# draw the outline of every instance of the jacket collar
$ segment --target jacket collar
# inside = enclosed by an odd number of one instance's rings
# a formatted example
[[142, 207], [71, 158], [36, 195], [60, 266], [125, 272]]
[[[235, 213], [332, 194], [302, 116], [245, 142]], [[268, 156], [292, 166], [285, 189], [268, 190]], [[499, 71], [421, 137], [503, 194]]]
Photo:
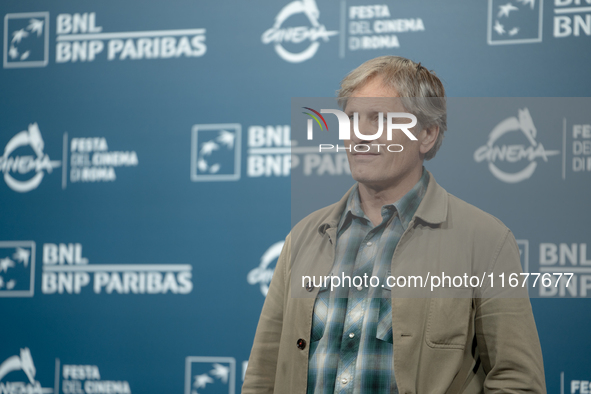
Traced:
[[[436, 182], [433, 175], [429, 172], [429, 182], [424, 196], [411, 221], [413, 224], [416, 217], [423, 221], [430, 224], [440, 224], [447, 220], [448, 195], [445, 189]], [[323, 236], [328, 229], [336, 229], [340, 220], [342, 213], [346, 208], [349, 196], [356, 188], [354, 184], [347, 192], [331, 209], [326, 218], [318, 228], [318, 232]]]

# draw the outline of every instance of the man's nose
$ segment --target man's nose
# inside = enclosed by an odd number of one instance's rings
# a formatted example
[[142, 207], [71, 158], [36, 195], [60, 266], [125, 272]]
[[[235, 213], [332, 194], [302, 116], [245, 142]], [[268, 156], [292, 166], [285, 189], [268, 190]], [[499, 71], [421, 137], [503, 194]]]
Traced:
[[[359, 133], [363, 136], [368, 135], [372, 135], [376, 133], [377, 129], [373, 129], [374, 127], [365, 116], [359, 115], [358, 128]], [[358, 137], [354, 131], [354, 117], [351, 120], [351, 142], [355, 144], [367, 144], [372, 142], [368, 139]]]

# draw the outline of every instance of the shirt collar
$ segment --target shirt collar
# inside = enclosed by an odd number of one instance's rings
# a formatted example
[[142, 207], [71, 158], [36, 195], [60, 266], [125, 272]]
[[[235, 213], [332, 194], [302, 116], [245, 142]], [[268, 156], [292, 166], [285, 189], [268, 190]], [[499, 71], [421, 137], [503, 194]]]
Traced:
[[[422, 176], [412, 189], [399, 200], [392, 204], [387, 204], [382, 207], [382, 213], [386, 209], [393, 206], [398, 214], [399, 218], [404, 230], [406, 230], [426, 192], [429, 181], [429, 173], [423, 166]], [[358, 183], [352, 189], [348, 197], [347, 202], [342, 214], [337, 228], [340, 232], [342, 228], [352, 217], [358, 217], [370, 222], [361, 207], [361, 203], [359, 195]]]

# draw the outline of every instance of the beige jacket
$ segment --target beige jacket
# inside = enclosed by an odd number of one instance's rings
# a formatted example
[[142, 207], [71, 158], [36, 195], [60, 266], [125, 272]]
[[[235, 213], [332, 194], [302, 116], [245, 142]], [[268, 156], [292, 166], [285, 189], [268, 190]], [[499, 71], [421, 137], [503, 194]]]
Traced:
[[[505, 293], [497, 276], [493, 288], [465, 289], [451, 289], [455, 298], [399, 297], [392, 288], [393, 367], [400, 393], [542, 393], [546, 392], [541, 349], [530, 303], [526, 293]], [[301, 286], [301, 275], [328, 275], [334, 262], [337, 225], [350, 191], [339, 202], [311, 214], [296, 225], [288, 236], [276, 267], [258, 324], [242, 390], [244, 394], [282, 393], [305, 394], [307, 389], [308, 355], [314, 304], [318, 288], [306, 289]], [[431, 176], [426, 193], [412, 220], [400, 240], [393, 255], [391, 270], [393, 276], [442, 272], [475, 275], [521, 272], [518, 246], [510, 230], [494, 217], [447, 193]]]

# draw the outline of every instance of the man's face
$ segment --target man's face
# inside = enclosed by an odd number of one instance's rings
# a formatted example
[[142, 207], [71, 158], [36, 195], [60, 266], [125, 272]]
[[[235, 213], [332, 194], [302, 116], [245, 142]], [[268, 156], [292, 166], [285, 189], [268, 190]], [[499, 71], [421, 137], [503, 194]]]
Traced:
[[[387, 112], [408, 112], [398, 98], [398, 92], [393, 88], [387, 87], [383, 82], [381, 77], [375, 77], [354, 91], [346, 106], [345, 111], [351, 120], [351, 140], [345, 140], [345, 147], [351, 146], [351, 152], [347, 151], [349, 163], [353, 179], [372, 188], [385, 188], [398, 184], [412, 174], [416, 174], [422, 167], [422, 158], [420, 154], [420, 141], [413, 141], [402, 131], [398, 129], [393, 130], [391, 140], [387, 140]], [[359, 132], [364, 135], [373, 135], [378, 131], [379, 112], [383, 112], [383, 134], [377, 139], [372, 141], [358, 138], [353, 131], [353, 112], [359, 113]], [[393, 144], [400, 144], [404, 149], [400, 152], [389, 152], [386, 147]], [[371, 148], [368, 152], [355, 152], [354, 145], [365, 144]], [[394, 119], [393, 123], [411, 123], [409, 118]], [[393, 151], [400, 150], [400, 145], [389, 148]], [[367, 148], [358, 147], [360, 151]], [[409, 129], [414, 134], [415, 130]], [[373, 144], [384, 144], [379, 146]]]

